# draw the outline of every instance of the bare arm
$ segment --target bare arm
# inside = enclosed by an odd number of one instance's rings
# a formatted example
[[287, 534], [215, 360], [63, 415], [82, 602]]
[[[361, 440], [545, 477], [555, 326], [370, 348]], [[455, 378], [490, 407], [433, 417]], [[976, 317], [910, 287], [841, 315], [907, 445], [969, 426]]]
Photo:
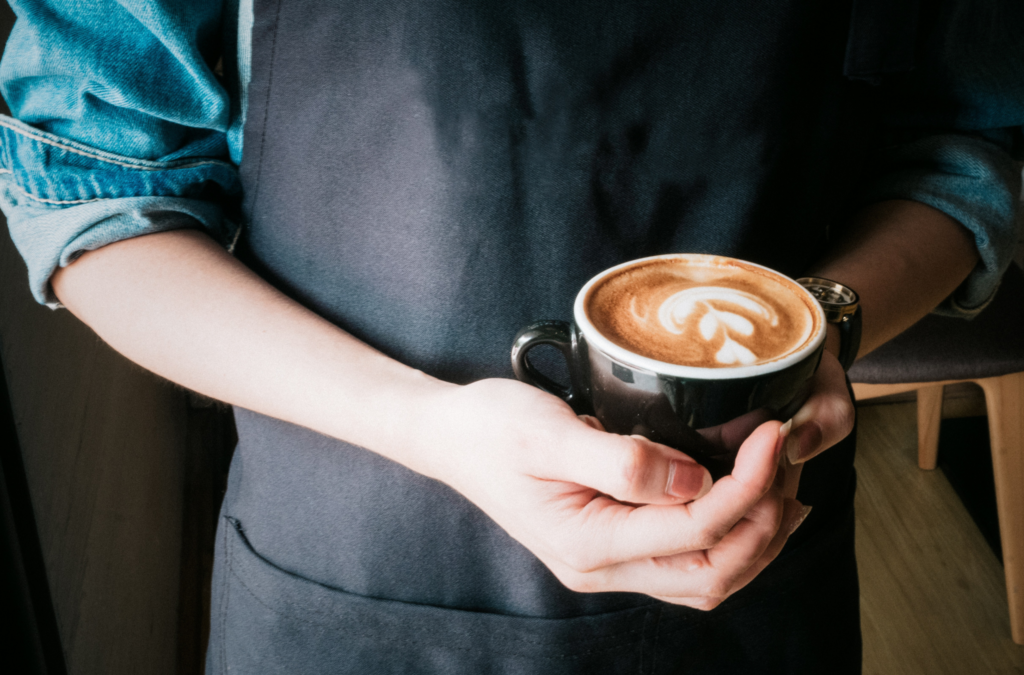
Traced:
[[[947, 297], [962, 283], [977, 263], [979, 258], [971, 234], [955, 220], [931, 207], [914, 201], [890, 200], [872, 205], [859, 214], [847, 233], [809, 273], [837, 281], [856, 290], [861, 298], [863, 331], [859, 355], [863, 356], [913, 325]], [[830, 326], [826, 347], [831, 353], [823, 362], [817, 377], [829, 379], [819, 384], [818, 391], [794, 417], [793, 431], [787, 443], [786, 454], [792, 463], [806, 461], [843, 439], [853, 427], [853, 411], [838, 362], [832, 357], [839, 354], [839, 330]], [[795, 494], [795, 478], [790, 473], [787, 493]]]
[[[863, 356], [899, 334], [932, 310], [959, 286], [977, 264], [979, 257], [971, 234], [956, 221], [938, 210], [917, 202], [901, 200], [891, 200], [874, 204], [861, 213], [846, 236], [836, 243], [825, 258], [810, 273], [838, 281], [856, 290], [860, 296], [863, 315], [863, 332], [859, 355]], [[837, 343], [837, 333], [832, 336], [832, 345]]]
[[[534, 553], [570, 588], [586, 591], [629, 590], [700, 608], [712, 607], [756, 576], [778, 553], [803, 514], [800, 503], [785, 497], [775, 469], [782, 442], [779, 422], [762, 424], [742, 446], [734, 473], [708, 490], [706, 471], [668, 448], [638, 439], [609, 435], [578, 419], [562, 401], [513, 380], [486, 380], [463, 387], [444, 383], [386, 357], [276, 291], [198, 231], [174, 231], [123, 241], [86, 254], [53, 277], [53, 289], [62, 302], [116, 349], [140, 365], [196, 391], [360, 445], [446, 483], [463, 493]], [[872, 346], [916, 320], [956, 286], [973, 266], [973, 247], [965, 253], [956, 276], [933, 261], [964, 243], [960, 226], [928, 207], [902, 202], [876, 206], [862, 218], [849, 246], [815, 271], [853, 286], [862, 294], [865, 310], [865, 345]], [[838, 362], [829, 355], [818, 374], [816, 392], [794, 420], [799, 458], [809, 458], [847, 435], [852, 424], [852, 409]], [[787, 493], [795, 494], [798, 469], [784, 471]]]
[[[86, 254], [53, 276], [52, 287], [62, 303], [125, 357], [174, 382], [214, 398], [304, 426], [368, 448], [393, 448], [393, 454], [415, 446], [406, 425], [384, 423], [396, 409], [415, 416], [417, 411], [406, 405], [451, 386], [392, 360], [281, 294], [198, 230], [179, 230], [124, 240]], [[391, 457], [425, 473], [431, 473], [417, 456]]]
[[121, 353], [150, 370], [196, 391], [354, 443], [443, 481], [460, 491], [539, 557], [568, 587], [588, 591], [629, 590], [699, 607], [716, 605], [743, 575], [754, 575], [778, 554], [801, 510], [797, 501], [784, 499], [773, 482], [780, 448], [778, 422], [768, 423], [743, 444], [734, 474], [711, 487], [707, 471], [676, 451], [641, 439], [607, 434], [591, 421], [581, 420], [559, 399], [513, 380], [485, 380], [463, 387], [442, 382], [388, 358], [282, 295], [198, 231], [173, 231], [126, 240], [86, 254], [53, 277], [53, 290], [65, 305]]

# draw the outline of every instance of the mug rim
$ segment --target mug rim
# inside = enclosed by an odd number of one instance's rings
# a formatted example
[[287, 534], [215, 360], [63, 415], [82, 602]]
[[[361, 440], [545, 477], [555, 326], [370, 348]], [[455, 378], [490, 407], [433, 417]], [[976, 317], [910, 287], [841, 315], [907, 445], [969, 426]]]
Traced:
[[[646, 257], [628, 261], [604, 270], [589, 280], [578, 293], [574, 305], [574, 316], [576, 324], [589, 344], [624, 365], [658, 374], [688, 379], [709, 380], [743, 379], [780, 371], [800, 362], [814, 353], [826, 339], [827, 324], [823, 309], [811, 293], [799, 283], [778, 271], [756, 263], [732, 257], [706, 254], [674, 253]], [[807, 298], [817, 319], [817, 332], [798, 349], [768, 362], [744, 366], [713, 368], [673, 364], [637, 354], [614, 343], [599, 332], [586, 316], [585, 303], [591, 289], [606, 277], [623, 269], [651, 261], [679, 259], [713, 265], [717, 261], [754, 267], [764, 271], [789, 283]]]

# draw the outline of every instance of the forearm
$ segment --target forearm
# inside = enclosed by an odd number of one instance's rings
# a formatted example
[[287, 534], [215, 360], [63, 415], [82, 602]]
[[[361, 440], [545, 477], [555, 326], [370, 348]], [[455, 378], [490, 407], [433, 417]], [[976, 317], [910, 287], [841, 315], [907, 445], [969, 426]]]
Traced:
[[424, 458], [413, 455], [417, 405], [448, 385], [381, 354], [280, 293], [223, 250], [205, 234], [191, 230], [177, 230], [125, 240], [88, 253], [53, 276], [52, 287], [62, 303], [127, 358], [172, 381], [206, 395], [366, 447], [424, 473], [433, 473]]
[[[838, 281], [856, 290], [860, 296], [863, 315], [863, 331], [859, 354], [863, 356], [908, 328], [938, 305], [959, 286], [977, 264], [978, 256], [971, 234], [955, 220], [933, 208], [913, 201], [889, 200], [872, 205], [859, 214], [846, 236], [837, 241], [825, 258], [809, 273]], [[839, 335], [833, 332], [829, 341], [834, 345]]]

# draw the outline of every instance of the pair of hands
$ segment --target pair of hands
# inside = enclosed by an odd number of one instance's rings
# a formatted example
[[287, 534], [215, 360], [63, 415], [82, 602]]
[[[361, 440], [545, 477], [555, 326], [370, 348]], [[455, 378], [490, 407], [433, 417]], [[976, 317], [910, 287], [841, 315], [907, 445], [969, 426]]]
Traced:
[[[420, 416], [424, 455], [434, 458], [432, 465], [418, 469], [443, 481], [464, 495], [537, 556], [567, 588], [581, 592], [623, 591], [642, 593], [671, 603], [710, 610], [754, 579], [777, 555], [810, 510], [795, 499], [802, 463], [841, 440], [852, 430], [854, 414], [840, 363], [826, 350], [806, 402], [788, 425], [748, 415], [705, 433], [714, 442], [739, 450], [732, 474], [713, 484], [707, 470], [680, 452], [645, 439], [605, 433], [596, 419], [576, 416], [562, 400], [513, 380], [486, 380], [448, 389]], [[454, 442], [450, 430], [458, 429]]]

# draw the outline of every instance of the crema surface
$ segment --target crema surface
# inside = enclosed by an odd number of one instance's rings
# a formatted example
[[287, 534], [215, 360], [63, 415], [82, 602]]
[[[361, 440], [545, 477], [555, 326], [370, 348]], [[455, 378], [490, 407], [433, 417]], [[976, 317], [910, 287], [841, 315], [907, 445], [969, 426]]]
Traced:
[[735, 261], [715, 258], [705, 262], [679, 258], [639, 263], [612, 274], [592, 288], [586, 300], [587, 317], [598, 331], [614, 343], [636, 354], [671, 364], [709, 368], [723, 368], [756, 365], [774, 361], [798, 350], [816, 333], [818, 317], [807, 304], [811, 301], [794, 282], [765, 270]]

